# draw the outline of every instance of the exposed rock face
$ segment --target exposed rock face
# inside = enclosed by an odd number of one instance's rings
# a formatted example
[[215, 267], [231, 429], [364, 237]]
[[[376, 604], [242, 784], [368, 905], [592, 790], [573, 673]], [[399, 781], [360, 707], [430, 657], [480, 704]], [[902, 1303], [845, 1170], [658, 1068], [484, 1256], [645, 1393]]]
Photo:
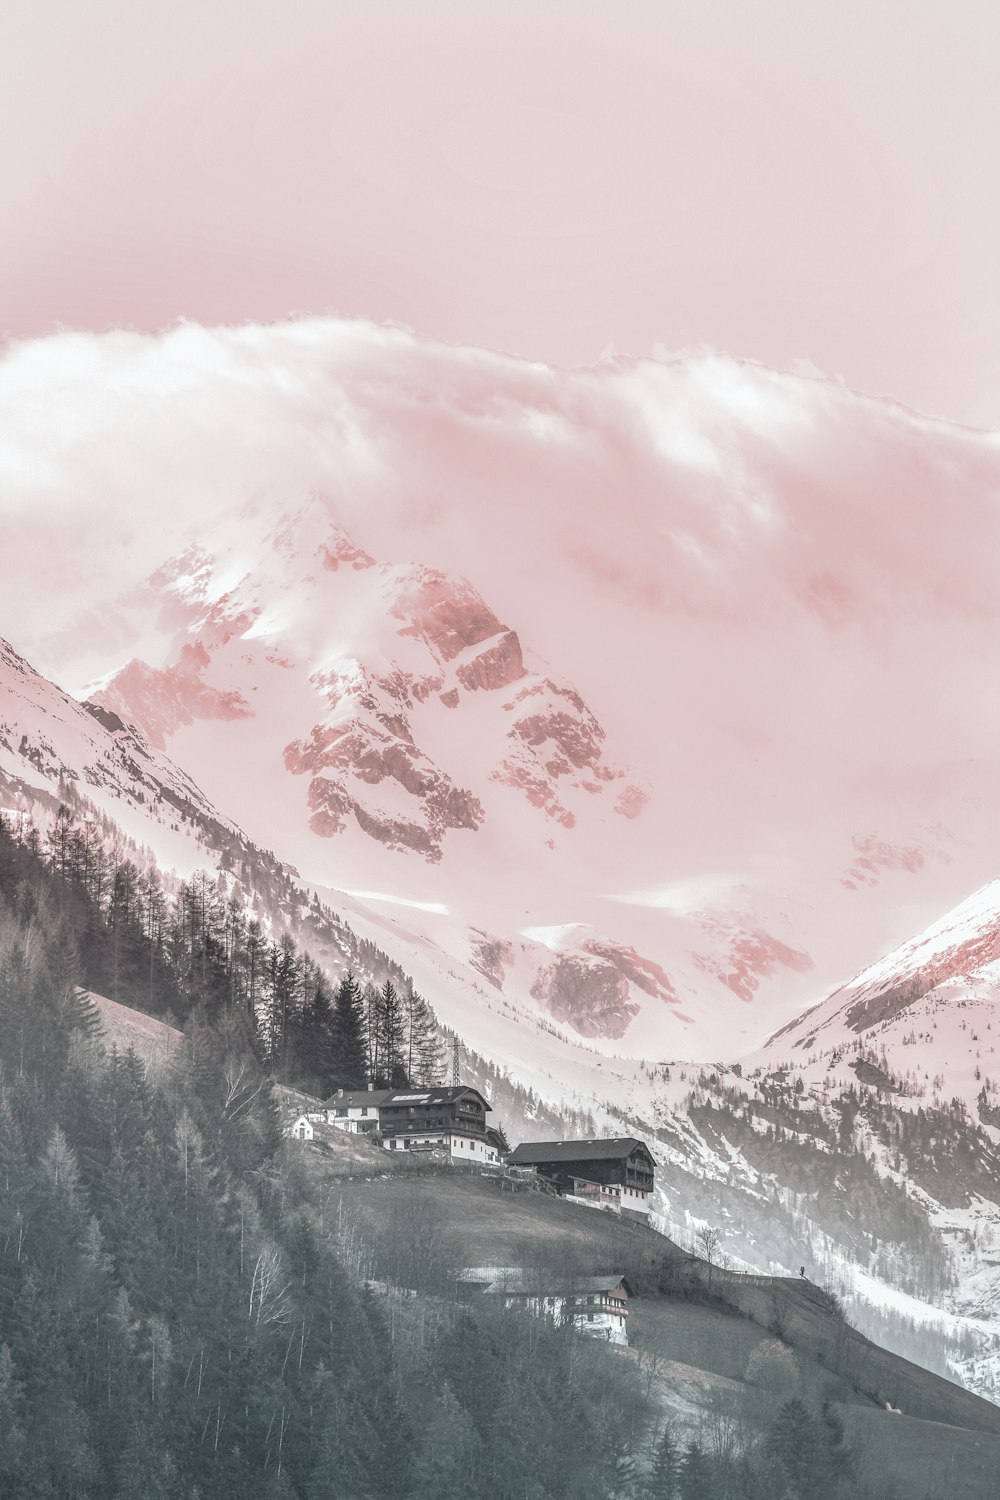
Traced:
[[455, 671], [458, 681], [469, 690], [496, 690], [507, 686], [525, 675], [519, 639], [514, 632], [508, 630], [478, 654], [458, 666]]
[[873, 834], [852, 839], [856, 856], [842, 878], [842, 884], [848, 889], [877, 885], [885, 872], [899, 870], [915, 873], [924, 867], [929, 853], [941, 854], [937, 849], [928, 850], [917, 845], [893, 845]]
[[629, 820], [639, 816], [648, 803], [649, 798], [647, 792], [632, 783], [622, 788], [618, 795], [615, 805], [615, 812]]
[[599, 939], [588, 939], [581, 944], [580, 951], [562, 954], [540, 970], [531, 991], [532, 996], [543, 1003], [555, 1019], [567, 1022], [582, 1036], [620, 1038], [641, 1009], [632, 998], [631, 986], [667, 1003], [676, 1003], [677, 997], [670, 979], [660, 966], [638, 954], [635, 949]]
[[889, 1074], [875, 1064], [866, 1059], [860, 1058], [847, 1064], [855, 1073], [860, 1083], [873, 1087], [881, 1092], [896, 1093], [901, 1092], [899, 1084], [895, 1082]]
[[[624, 773], [609, 766], [603, 759], [605, 732], [576, 691], [544, 677], [531, 680], [503, 707], [513, 717], [506, 737], [510, 748], [493, 776], [496, 781], [522, 790], [531, 803], [560, 825], [572, 829], [577, 819], [568, 804], [570, 791], [578, 789], [596, 796], [609, 784], [621, 780]], [[646, 799], [640, 789], [631, 785], [620, 794], [615, 810], [629, 817], [637, 815]]]
[[628, 980], [612, 962], [598, 963], [576, 954], [561, 956], [552, 964], [541, 970], [531, 990], [532, 997], [542, 1002], [556, 1020], [567, 1022], [583, 1036], [621, 1038], [640, 1009], [631, 1000]]
[[712, 973], [743, 1001], [751, 1002], [762, 981], [770, 976], [781, 966], [800, 972], [807, 972], [813, 965], [809, 955], [793, 948], [763, 930], [746, 930], [737, 923], [705, 922], [707, 927], [726, 938], [726, 951], [724, 961], [703, 955], [695, 955], [695, 961], [704, 972]]
[[497, 989], [502, 989], [506, 975], [506, 970], [514, 962], [514, 949], [511, 943], [478, 930], [474, 930], [472, 951], [470, 961], [473, 967]]
[[[472, 794], [458, 786], [414, 744], [407, 713], [413, 706], [408, 679], [402, 674], [380, 679], [371, 676], [355, 660], [336, 671], [313, 675], [313, 683], [325, 691], [331, 711], [324, 722], [314, 727], [306, 740], [293, 742], [284, 749], [285, 766], [293, 773], [311, 775], [308, 797], [313, 831], [328, 837], [342, 831], [351, 813], [365, 833], [392, 848], [415, 850], [434, 862], [441, 857], [441, 841], [449, 828], [477, 828], [483, 819], [482, 807]], [[369, 795], [368, 789], [381, 789], [387, 784], [412, 799], [412, 811], [405, 815], [387, 809], [384, 797]]]
[[469, 648], [491, 640], [502, 634], [510, 634], [470, 584], [463, 580], [452, 580], [434, 569], [415, 569], [398, 594], [391, 613], [401, 622], [400, 635], [421, 637], [442, 662], [450, 662]]
[[359, 548], [338, 528], [332, 528], [330, 537], [327, 542], [320, 544], [319, 553], [325, 570], [336, 572], [341, 566], [347, 566], [355, 570], [362, 570], [374, 566], [374, 560], [370, 555]]
[[581, 945], [584, 952], [614, 965], [624, 976], [641, 990], [652, 997], [668, 1003], [677, 1003], [677, 997], [674, 985], [665, 971], [660, 965], [636, 952], [634, 948], [600, 939], [588, 939]]
[[167, 738], [177, 729], [198, 719], [232, 720], [252, 716], [252, 710], [242, 695], [236, 690], [223, 691], [210, 686], [201, 679], [211, 660], [206, 646], [200, 641], [184, 645], [174, 666], [158, 671], [137, 660], [128, 663], [96, 698], [98, 705], [141, 727], [152, 744], [163, 750]]

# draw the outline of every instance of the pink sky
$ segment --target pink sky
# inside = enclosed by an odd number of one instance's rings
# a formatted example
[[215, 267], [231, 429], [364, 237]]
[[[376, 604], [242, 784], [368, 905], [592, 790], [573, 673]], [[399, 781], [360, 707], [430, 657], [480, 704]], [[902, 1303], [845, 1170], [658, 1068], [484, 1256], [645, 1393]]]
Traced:
[[481, 0], [88, 0], [6, 0], [0, 15], [4, 84], [0, 97], [0, 330], [22, 338], [65, 326], [158, 328], [183, 317], [214, 323], [329, 311], [406, 323], [425, 337], [483, 345], [565, 365], [593, 363], [609, 345], [632, 354], [706, 344], [783, 369], [803, 359], [859, 388], [970, 424], [1000, 425], [1000, 291], [995, 148], [1000, 135], [1000, 10], [989, 0], [835, 0], [689, 0]]

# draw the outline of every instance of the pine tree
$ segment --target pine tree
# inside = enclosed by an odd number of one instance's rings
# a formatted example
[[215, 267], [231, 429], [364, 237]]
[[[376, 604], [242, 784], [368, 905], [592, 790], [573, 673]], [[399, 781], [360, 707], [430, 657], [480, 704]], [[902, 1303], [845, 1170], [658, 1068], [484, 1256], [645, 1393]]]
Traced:
[[444, 1065], [444, 1048], [438, 1033], [436, 1018], [426, 1000], [410, 987], [403, 1001], [405, 1045], [405, 1071], [410, 1082], [430, 1086], [439, 1084]]
[[368, 1063], [366, 1043], [366, 1024], [361, 990], [352, 972], [347, 973], [338, 987], [334, 1006], [332, 1030], [333, 1042], [333, 1086], [351, 1090], [363, 1088], [366, 1084]]
[[692, 1441], [688, 1446], [680, 1463], [678, 1491], [679, 1500], [715, 1500], [715, 1488], [713, 1482], [711, 1461], [697, 1441]]
[[676, 1500], [680, 1460], [679, 1450], [670, 1430], [667, 1426], [663, 1431], [657, 1445], [652, 1470], [646, 1481], [645, 1494], [652, 1500]]
[[376, 1086], [398, 1088], [407, 1086], [405, 1035], [403, 1006], [397, 990], [391, 981], [387, 980], [379, 994], [376, 1026], [378, 1045]]
[[778, 1461], [787, 1475], [792, 1489], [799, 1492], [822, 1493], [822, 1486], [827, 1474], [827, 1454], [817, 1419], [801, 1399], [793, 1398], [782, 1405], [772, 1425], [768, 1440], [769, 1451]]

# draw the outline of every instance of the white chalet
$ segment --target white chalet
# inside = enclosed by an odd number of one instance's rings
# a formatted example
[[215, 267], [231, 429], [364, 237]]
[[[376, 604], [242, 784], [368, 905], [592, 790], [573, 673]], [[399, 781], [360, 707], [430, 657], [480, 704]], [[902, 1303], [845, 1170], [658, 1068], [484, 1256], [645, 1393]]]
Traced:
[[392, 1094], [393, 1090], [368, 1088], [363, 1090], [346, 1091], [341, 1089], [324, 1102], [324, 1120], [340, 1129], [357, 1134], [372, 1134], [379, 1130], [380, 1118], [379, 1111], [381, 1103]]
[[556, 1325], [571, 1322], [578, 1331], [616, 1344], [627, 1345], [628, 1300], [633, 1294], [626, 1277], [615, 1274], [601, 1276], [561, 1278], [551, 1274], [530, 1272], [520, 1268], [470, 1267], [459, 1274], [459, 1284], [468, 1293], [501, 1297], [507, 1307], [521, 1307], [537, 1315], [551, 1318]]

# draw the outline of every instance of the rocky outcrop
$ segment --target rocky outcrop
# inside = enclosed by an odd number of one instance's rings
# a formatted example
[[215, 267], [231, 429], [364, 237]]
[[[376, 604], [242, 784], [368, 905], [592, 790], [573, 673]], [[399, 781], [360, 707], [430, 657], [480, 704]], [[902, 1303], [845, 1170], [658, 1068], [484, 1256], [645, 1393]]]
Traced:
[[[483, 809], [472, 793], [460, 787], [415, 744], [408, 717], [412, 704], [407, 675], [398, 672], [386, 677], [371, 676], [357, 660], [313, 677], [314, 684], [325, 692], [331, 712], [305, 739], [288, 744], [284, 751], [284, 766], [295, 775], [309, 775], [310, 826], [320, 835], [330, 837], [343, 831], [352, 815], [363, 832], [391, 848], [413, 850], [433, 862], [440, 859], [443, 838], [449, 829], [476, 829], [483, 820]], [[406, 793], [413, 810], [404, 816], [387, 810], [385, 797], [378, 794], [387, 786]]]
[[482, 651], [457, 666], [455, 674], [460, 684], [470, 690], [495, 691], [507, 686], [525, 676], [520, 643], [514, 631], [506, 631]]
[[633, 985], [649, 996], [674, 1005], [678, 1001], [674, 987], [663, 969], [631, 948], [607, 940], [587, 939], [577, 951], [560, 954], [554, 961], [540, 969], [531, 990], [532, 997], [541, 1002], [555, 1019], [566, 1022], [581, 1035], [589, 1037], [621, 1038], [641, 1009], [632, 996]]
[[507, 968], [513, 963], [515, 955], [514, 947], [511, 943], [477, 929], [473, 929], [472, 936], [473, 940], [470, 957], [471, 966], [485, 978], [497, 989], [502, 989], [506, 975]]
[[[508, 750], [492, 779], [523, 792], [529, 801], [566, 829], [575, 827], [576, 815], [569, 803], [574, 792], [582, 791], [595, 796], [623, 778], [623, 773], [604, 761], [605, 732], [576, 690], [544, 678], [531, 679], [503, 708], [512, 718], [506, 734]], [[636, 817], [647, 801], [641, 789], [631, 784], [620, 789], [615, 809], [624, 816]]]
[[363, 570], [375, 566], [375, 560], [367, 552], [356, 546], [340, 528], [333, 527], [327, 541], [320, 544], [318, 551], [323, 567], [328, 571], [335, 572], [342, 567], [349, 567], [355, 570]]
[[138, 659], [128, 663], [105, 688], [94, 694], [93, 703], [138, 726], [154, 746], [163, 750], [167, 738], [180, 727], [201, 719], [230, 720], [252, 717], [252, 708], [239, 692], [219, 690], [206, 683], [202, 678], [211, 661], [204, 643], [199, 642], [183, 646], [178, 660], [170, 667], [155, 670]]
[[596, 961], [577, 954], [565, 954], [541, 970], [531, 990], [532, 996], [543, 1004], [554, 1019], [566, 1022], [582, 1036], [621, 1038], [640, 1009], [631, 999], [628, 979], [613, 963]]
[[400, 583], [392, 609], [393, 616], [401, 622], [398, 634], [424, 639], [441, 662], [448, 663], [468, 649], [509, 632], [470, 584], [464, 580], [451, 579], [437, 570], [416, 568]]
[[695, 962], [702, 971], [714, 975], [745, 1003], [752, 1001], [762, 981], [770, 977], [782, 966], [797, 972], [806, 972], [813, 967], [810, 955], [793, 948], [761, 929], [749, 930], [732, 921], [706, 919], [702, 924], [723, 940], [722, 954], [695, 954]]
[[848, 889], [854, 890], [864, 886], [876, 886], [885, 872], [904, 871], [913, 874], [922, 869], [930, 851], [941, 857], [940, 851], [926, 849], [918, 845], [901, 845], [891, 844], [873, 834], [853, 839], [855, 856], [840, 882]]

